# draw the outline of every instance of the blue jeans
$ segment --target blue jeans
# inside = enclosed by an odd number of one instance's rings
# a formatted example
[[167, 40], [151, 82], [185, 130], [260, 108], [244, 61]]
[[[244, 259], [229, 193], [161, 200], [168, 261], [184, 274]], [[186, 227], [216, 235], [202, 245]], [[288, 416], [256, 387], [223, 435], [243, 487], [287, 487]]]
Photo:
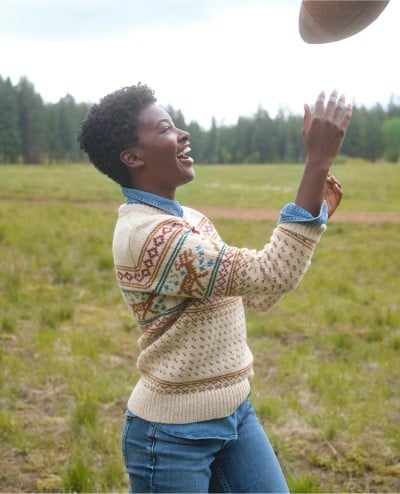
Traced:
[[128, 412], [122, 438], [122, 448], [127, 471], [129, 475], [131, 493], [205, 493], [209, 492], [222, 493], [288, 493], [288, 488], [278, 461], [266, 435], [254, 412], [252, 405], [246, 400], [233, 414], [226, 418], [189, 424], [164, 424], [148, 422]]

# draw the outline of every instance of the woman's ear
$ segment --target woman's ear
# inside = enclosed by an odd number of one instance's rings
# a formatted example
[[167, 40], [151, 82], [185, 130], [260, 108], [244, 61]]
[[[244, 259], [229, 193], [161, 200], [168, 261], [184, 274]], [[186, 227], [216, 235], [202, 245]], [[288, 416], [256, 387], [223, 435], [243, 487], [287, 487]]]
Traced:
[[140, 167], [144, 165], [144, 161], [140, 159], [140, 158], [132, 149], [130, 150], [125, 150], [120, 153], [120, 158], [123, 163], [127, 166], [131, 168], [136, 168]]

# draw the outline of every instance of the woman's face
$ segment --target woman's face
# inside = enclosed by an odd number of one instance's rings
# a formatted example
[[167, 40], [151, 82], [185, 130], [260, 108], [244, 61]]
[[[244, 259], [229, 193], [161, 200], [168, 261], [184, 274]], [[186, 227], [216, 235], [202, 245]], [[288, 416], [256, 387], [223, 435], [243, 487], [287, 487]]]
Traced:
[[161, 107], [157, 105], [150, 105], [142, 110], [140, 117], [140, 123], [137, 131], [138, 143], [129, 151], [133, 152], [137, 159], [137, 164], [133, 172], [134, 185], [138, 188], [170, 198], [174, 198], [176, 187], [189, 182], [195, 177], [193, 166], [194, 159], [187, 155], [190, 151], [189, 133], [175, 127], [170, 115]]

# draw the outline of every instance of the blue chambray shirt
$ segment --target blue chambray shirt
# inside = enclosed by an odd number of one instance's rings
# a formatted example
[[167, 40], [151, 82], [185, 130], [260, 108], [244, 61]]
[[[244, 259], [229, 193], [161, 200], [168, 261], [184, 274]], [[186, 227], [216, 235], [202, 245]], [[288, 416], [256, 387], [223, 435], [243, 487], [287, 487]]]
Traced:
[[[148, 192], [132, 188], [124, 187], [123, 186], [122, 191], [127, 198], [126, 203], [128, 204], [141, 203], [156, 207], [178, 217], [183, 217], [183, 209], [178, 201], [170, 199]], [[280, 216], [278, 223], [296, 222], [310, 226], [318, 226], [326, 223], [328, 218], [328, 210], [326, 201], [323, 201], [319, 215], [314, 217], [307, 211], [293, 203], [287, 204], [280, 212]]]

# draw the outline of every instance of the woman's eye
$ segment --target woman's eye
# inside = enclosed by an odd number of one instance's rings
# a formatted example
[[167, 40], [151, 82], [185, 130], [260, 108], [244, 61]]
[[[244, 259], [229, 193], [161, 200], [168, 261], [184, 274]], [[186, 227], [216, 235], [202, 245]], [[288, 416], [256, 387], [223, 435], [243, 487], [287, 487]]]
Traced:
[[167, 131], [172, 127], [168, 126], [165, 126], [164, 128], [163, 126], [162, 133], [168, 132]]

